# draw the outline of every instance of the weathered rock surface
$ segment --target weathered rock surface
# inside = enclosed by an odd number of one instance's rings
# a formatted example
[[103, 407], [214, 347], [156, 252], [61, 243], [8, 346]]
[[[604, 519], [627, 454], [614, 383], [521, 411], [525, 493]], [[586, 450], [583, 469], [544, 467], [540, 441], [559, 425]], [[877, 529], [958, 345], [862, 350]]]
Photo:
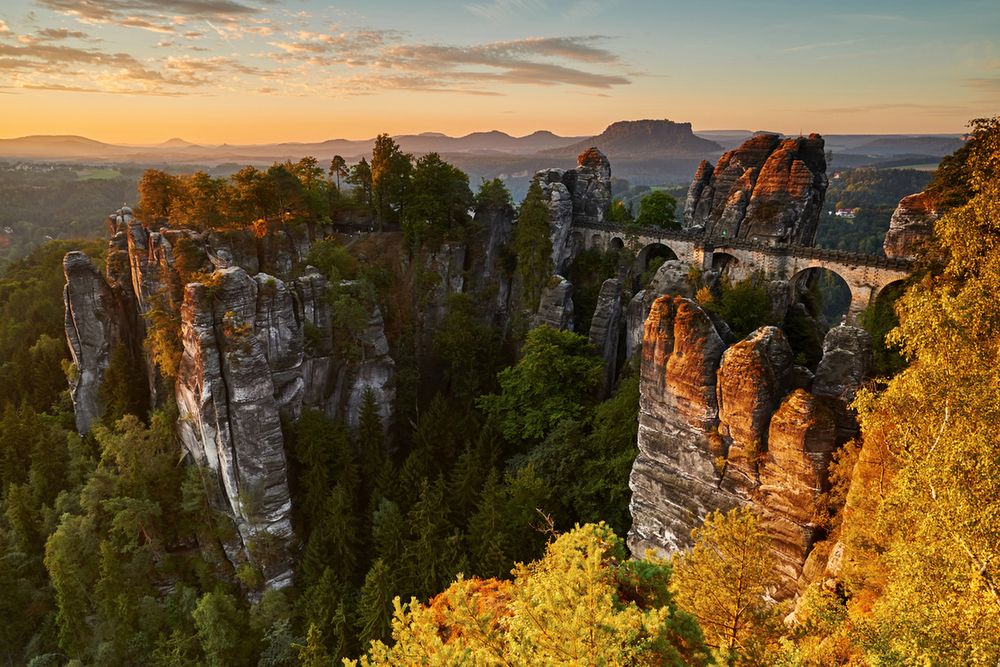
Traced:
[[688, 279], [690, 266], [678, 260], [669, 260], [662, 264], [647, 287], [634, 295], [627, 307], [626, 358], [630, 358], [641, 346], [644, 324], [654, 301], [660, 296], [672, 295], [690, 298], [694, 296], [694, 291]]
[[590, 148], [578, 155], [578, 166], [574, 169], [547, 169], [536, 172], [534, 179], [539, 182], [550, 217], [553, 265], [557, 272], [565, 270], [577, 250], [571, 242], [571, 229], [573, 224], [602, 222], [612, 200], [610, 163], [605, 155], [597, 148]]
[[572, 300], [573, 286], [567, 279], [559, 275], [554, 275], [549, 280], [542, 292], [537, 312], [532, 321], [532, 327], [546, 325], [561, 330], [573, 331], [573, 321], [574, 305]]
[[889, 229], [886, 234], [883, 245], [884, 252], [887, 257], [913, 258], [932, 234], [934, 224], [940, 215], [933, 197], [924, 192], [906, 196], [900, 201], [891, 218]]
[[814, 239], [828, 183], [823, 138], [818, 134], [782, 140], [778, 134], [759, 133], [738, 148], [724, 154], [712, 170], [706, 162], [699, 166], [689, 191], [689, 198], [685, 205], [685, 228], [703, 228], [711, 237], [744, 238], [770, 243], [790, 243], [811, 245]]
[[[394, 394], [394, 368], [379, 309], [371, 303], [367, 324], [354, 341], [358, 356], [346, 356], [334, 343], [333, 334], [337, 318], [326, 277], [308, 266], [301, 277], [292, 280], [292, 268], [300, 265], [313, 235], [307, 228], [275, 226], [261, 238], [244, 231], [147, 230], [140, 222], [120, 211], [109, 220], [111, 234], [105, 280], [80, 252], [66, 256], [66, 332], [80, 371], [72, 386], [78, 426], [83, 432], [100, 413], [97, 391], [113, 345], [122, 342], [140, 359], [146, 327], [145, 316], [155, 309], [179, 317], [183, 351], [173, 390], [181, 413], [177, 431], [190, 456], [216, 473], [213, 498], [216, 507], [232, 516], [241, 538], [224, 546], [235, 562], [252, 557], [248, 545], [268, 533], [286, 548], [285, 555], [261, 564], [269, 586], [280, 587], [291, 582], [291, 561], [287, 551], [293, 542], [280, 416], [297, 419], [304, 407], [318, 408], [356, 428], [365, 391], [373, 390], [385, 427], [389, 425]], [[461, 288], [463, 254], [447, 248], [442, 293]], [[147, 360], [151, 389], [161, 383], [152, 364]]]
[[604, 362], [604, 380], [601, 394], [603, 398], [610, 395], [616, 380], [619, 364], [619, 354], [622, 332], [622, 281], [613, 278], [605, 280], [602, 284], [589, 331], [589, 340], [594, 345]]
[[824, 402], [799, 388], [788, 395], [771, 418], [768, 439], [768, 448], [761, 461], [759, 477], [760, 485], [754, 495], [754, 505], [762, 510], [764, 528], [772, 540], [785, 595], [790, 596], [795, 592], [794, 584], [797, 580], [819, 531], [815, 518], [816, 498], [827, 488], [827, 469], [836, 446], [836, 426], [834, 416]]
[[64, 257], [63, 266], [66, 283], [64, 290], [65, 329], [75, 371], [70, 380], [70, 392], [74, 407], [76, 428], [81, 433], [87, 432], [101, 413], [99, 393], [105, 370], [109, 365], [112, 348], [121, 339], [115, 323], [116, 303], [115, 295], [106, 280], [83, 253], [74, 251]]
[[793, 353], [781, 330], [767, 325], [757, 330], [725, 351], [718, 372], [717, 390], [719, 409], [719, 433], [723, 439], [727, 461], [727, 478], [737, 478], [732, 482], [737, 486], [756, 487], [759, 458], [768, 448], [768, 430], [771, 417], [784, 395], [788, 392]]
[[648, 548], [668, 553], [690, 544], [690, 530], [708, 513], [716, 509], [736, 506], [742, 499], [719, 488], [715, 446], [710, 436], [717, 421], [716, 372], [724, 347], [709, 318], [696, 303], [680, 297], [661, 297], [656, 300], [645, 323], [640, 374], [639, 451], [630, 476], [632, 526], [627, 540], [633, 554], [642, 555]]
[[[794, 365], [792, 352], [780, 329], [765, 326], [727, 349], [709, 316], [689, 299], [662, 297], [655, 301], [644, 328], [640, 377], [640, 416], [637, 457], [630, 475], [632, 526], [627, 543], [635, 555], [649, 548], [667, 553], [689, 545], [691, 529], [698, 526], [707, 513], [748, 503], [761, 516], [780, 567], [779, 598], [792, 597], [811, 550], [821, 532], [813, 513], [818, 496], [827, 489], [827, 470], [833, 451], [848, 437], [840, 426], [841, 415], [849, 414], [843, 399], [851, 398], [866, 370], [867, 334], [845, 326], [828, 337], [825, 357], [814, 382], [808, 370]], [[812, 384], [820, 388], [811, 394], [803, 388]]]
[[867, 331], [858, 327], [842, 325], [829, 330], [823, 341], [823, 356], [816, 370], [813, 390], [814, 394], [838, 399], [846, 403], [852, 401], [871, 369], [871, 338]]
[[[215, 501], [234, 518], [246, 553], [248, 545], [265, 531], [287, 548], [293, 539], [291, 524], [291, 506], [278, 405], [268, 363], [267, 346], [257, 334], [258, 283], [239, 267], [218, 270], [212, 277], [213, 284], [193, 283], [186, 286], [181, 315], [184, 350], [175, 387], [180, 419], [178, 425], [180, 438], [193, 460], [215, 472], [223, 493]], [[269, 585], [280, 587], [291, 584], [291, 564], [287, 556], [262, 564]]]

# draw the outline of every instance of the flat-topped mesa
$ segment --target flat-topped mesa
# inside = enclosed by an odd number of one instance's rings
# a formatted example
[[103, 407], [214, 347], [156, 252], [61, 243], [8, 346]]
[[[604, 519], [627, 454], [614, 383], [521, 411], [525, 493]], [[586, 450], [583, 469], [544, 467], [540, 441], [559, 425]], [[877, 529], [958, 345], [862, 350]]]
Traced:
[[574, 169], [548, 169], [537, 171], [534, 177], [540, 184], [545, 202], [550, 214], [550, 222], [553, 266], [557, 272], [564, 270], [580, 248], [573, 248], [570, 243], [571, 228], [574, 224], [597, 223], [602, 222], [612, 201], [610, 163], [605, 155], [594, 146], [578, 155], [578, 166]]
[[703, 228], [708, 238], [741, 238], [773, 244], [813, 245], [823, 202], [828, 184], [823, 139], [820, 135], [782, 139], [778, 134], [758, 133], [737, 148], [724, 154], [713, 169], [706, 161], [698, 167], [685, 204], [685, 228]]
[[913, 258], [929, 239], [933, 231], [934, 224], [940, 216], [937, 203], [933, 197], [926, 192], [921, 192], [902, 198], [891, 217], [889, 229], [886, 234], [883, 245], [884, 254], [888, 257]]

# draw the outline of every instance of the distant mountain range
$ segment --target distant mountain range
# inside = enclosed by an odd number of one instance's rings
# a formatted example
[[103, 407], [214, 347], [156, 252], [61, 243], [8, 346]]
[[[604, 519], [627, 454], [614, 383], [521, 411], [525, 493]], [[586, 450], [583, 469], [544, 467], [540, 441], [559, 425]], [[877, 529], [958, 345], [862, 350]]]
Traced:
[[[519, 138], [496, 130], [454, 137], [434, 132], [394, 136], [403, 150], [417, 155], [436, 151], [467, 172], [472, 182], [498, 175], [507, 179], [525, 180], [536, 168], [573, 165], [577, 154], [595, 145], [611, 159], [613, 174], [637, 184], [682, 183], [689, 180], [700, 159], [715, 160], [725, 150], [733, 148], [755, 133], [749, 130], [722, 130], [693, 132], [691, 124], [660, 120], [616, 121], [595, 137], [560, 136], [543, 129]], [[111, 163], [180, 168], [205, 167], [224, 174], [246, 164], [265, 165], [310, 155], [325, 163], [338, 154], [351, 163], [370, 153], [375, 140], [334, 139], [318, 142], [293, 142], [251, 145], [198, 145], [176, 137], [154, 145], [117, 145], [71, 135], [39, 135], [0, 140], [0, 160], [22, 160], [97, 164]], [[913, 166], [930, 167], [962, 145], [961, 135], [826, 135], [827, 149], [833, 152], [835, 168], [862, 166]]]

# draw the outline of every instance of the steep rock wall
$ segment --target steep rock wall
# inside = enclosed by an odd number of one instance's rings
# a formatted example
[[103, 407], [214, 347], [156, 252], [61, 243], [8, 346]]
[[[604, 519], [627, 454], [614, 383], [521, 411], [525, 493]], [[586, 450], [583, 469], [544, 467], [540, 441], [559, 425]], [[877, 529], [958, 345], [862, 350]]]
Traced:
[[780, 329], [765, 326], [727, 349], [709, 316], [696, 303], [681, 297], [660, 297], [654, 301], [644, 328], [640, 374], [640, 415], [637, 456], [630, 476], [632, 525], [627, 543], [635, 555], [649, 548], [666, 553], [689, 546], [691, 532], [709, 512], [749, 503], [761, 516], [780, 570], [778, 597], [791, 597], [811, 549], [821, 533], [814, 514], [815, 503], [827, 484], [826, 472], [833, 450], [846, 439], [838, 418], [848, 414], [845, 404], [864, 380], [867, 334], [842, 326], [827, 335], [827, 353], [825, 378], [813, 395], [801, 388], [810, 382], [792, 362], [792, 352]]

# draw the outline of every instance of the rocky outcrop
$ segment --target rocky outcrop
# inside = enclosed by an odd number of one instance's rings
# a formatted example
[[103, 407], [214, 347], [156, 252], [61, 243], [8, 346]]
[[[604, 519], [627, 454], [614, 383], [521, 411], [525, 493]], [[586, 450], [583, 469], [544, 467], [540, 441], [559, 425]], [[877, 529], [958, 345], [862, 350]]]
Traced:
[[[355, 297], [349, 315], [356, 320], [355, 302], [367, 308], [367, 321], [351, 333], [350, 350], [334, 336], [341, 318], [325, 277], [310, 266], [297, 278], [292, 277], [308, 251], [309, 229], [276, 225], [260, 238], [248, 231], [149, 230], [131, 216], [120, 212], [109, 220], [111, 231], [106, 281], [80, 252], [66, 256], [66, 332], [78, 369], [72, 385], [78, 425], [82, 433], [101, 412], [97, 392], [113, 346], [121, 342], [133, 351], [132, 359], [141, 360], [148, 315], [164, 327], [177, 317], [183, 346], [173, 390], [180, 414], [177, 430], [190, 459], [215, 472], [212, 497], [216, 507], [232, 516], [240, 539], [224, 545], [234, 563], [250, 559], [262, 568], [269, 586], [279, 587], [291, 582], [290, 548], [293, 540], [281, 418], [295, 419], [309, 406], [356, 427], [366, 391], [373, 390], [385, 427], [389, 426], [394, 395], [394, 368], [379, 308], [346, 281], [338, 289]], [[441, 296], [462, 288], [464, 255], [449, 248], [427, 270], [439, 271], [438, 260], [448, 265]], [[255, 560], [253, 543], [266, 539], [284, 548], [280, 555]], [[154, 365], [146, 358], [152, 387], [160, 384]]]
[[791, 596], [810, 550], [820, 531], [815, 515], [817, 498], [827, 488], [827, 469], [837, 444], [835, 419], [824, 401], [799, 388], [787, 396], [770, 420], [767, 450], [761, 461], [758, 487], [753, 496], [754, 505], [762, 512], [764, 529], [771, 538], [785, 596]]
[[483, 296], [483, 303], [494, 303], [497, 316], [503, 317], [508, 311], [511, 288], [511, 277], [501, 262], [504, 250], [512, 238], [514, 229], [515, 209], [508, 203], [502, 202], [480, 204], [475, 211], [474, 223], [477, 233], [477, 242], [468, 249], [470, 272], [470, 287]]
[[557, 272], [565, 270], [579, 248], [574, 248], [571, 242], [571, 227], [575, 224], [602, 222], [612, 200], [610, 163], [605, 155], [597, 148], [589, 148], [578, 155], [578, 166], [574, 169], [548, 169], [537, 172], [534, 177], [541, 187], [544, 200], [550, 215], [553, 266]]
[[722, 454], [713, 435], [717, 421], [716, 372], [725, 346], [707, 315], [696, 303], [680, 297], [661, 297], [656, 300], [645, 323], [640, 371], [640, 398], [638, 452], [630, 477], [632, 526], [627, 543], [633, 554], [642, 556], [648, 548], [669, 553], [690, 544], [690, 530], [711, 510], [738, 505], [742, 499], [719, 488], [716, 457]]
[[690, 298], [694, 296], [694, 290], [688, 278], [690, 266], [678, 260], [669, 260], [662, 264], [647, 287], [635, 294], [628, 304], [626, 319], [626, 358], [630, 358], [641, 347], [644, 323], [655, 300], [662, 295], [674, 295]]
[[790, 243], [808, 245], [813, 243], [828, 183], [823, 138], [817, 134], [783, 140], [777, 134], [759, 133], [738, 148], [724, 154], [713, 169], [706, 162], [699, 166], [689, 191], [689, 198], [685, 205], [685, 228], [703, 228], [709, 236], [727, 238], [744, 238], [769, 243]]
[[122, 339], [114, 321], [117, 308], [116, 297], [107, 281], [82, 252], [73, 251], [64, 256], [63, 266], [66, 283], [64, 291], [65, 330], [73, 364], [70, 380], [70, 392], [74, 407], [75, 420], [77, 431], [84, 434], [101, 414], [100, 389], [104, 374], [109, 365], [113, 346]]
[[[266, 533], [286, 548], [284, 555], [259, 564], [269, 585], [279, 587], [291, 584], [291, 564], [287, 550], [292, 541], [291, 506], [278, 403], [269, 365], [268, 350], [278, 359], [288, 360], [288, 355], [262, 340], [261, 332], [279, 332], [281, 327], [265, 316], [265, 322], [257, 323], [259, 284], [241, 268], [233, 267], [215, 271], [210, 284], [192, 283], [186, 286], [181, 314], [181, 330], [184, 348], [175, 388], [179, 412], [178, 429], [182, 444], [195, 461], [214, 472], [221, 487], [213, 500], [236, 521], [244, 554], [252, 554], [251, 545]], [[265, 296], [264, 303], [275, 301], [272, 296]]]
[[913, 258], [931, 236], [934, 224], [940, 215], [936, 202], [926, 191], [902, 198], [890, 219], [890, 225], [884, 240], [883, 249], [887, 257]]
[[790, 374], [792, 367], [793, 353], [781, 330], [768, 325], [757, 330], [725, 351], [718, 372], [717, 390], [719, 409], [718, 431], [723, 440], [727, 466], [727, 478], [734, 486], [751, 488], [757, 484], [758, 465], [761, 457], [768, 448], [768, 430], [772, 415], [789, 388]]
[[823, 355], [816, 369], [812, 390], [815, 395], [832, 399], [839, 429], [842, 436], [846, 438], [856, 435], [858, 427], [854, 413], [846, 407], [852, 402], [871, 371], [872, 363], [872, 344], [870, 334], [862, 328], [843, 325], [828, 330], [823, 342]]
[[[781, 575], [776, 597], [794, 596], [800, 574], [821, 531], [814, 515], [817, 499], [827, 488], [827, 469], [834, 450], [850, 436], [840, 427], [841, 414], [849, 415], [846, 405], [863, 376], [867, 334], [845, 326], [831, 335], [814, 382], [807, 370], [793, 364], [793, 353], [780, 329], [765, 326], [727, 349], [710, 317], [692, 301], [679, 297], [656, 298], [644, 328], [640, 374], [640, 415], [637, 456], [630, 476], [632, 525], [628, 541], [634, 555], [651, 548], [666, 553], [689, 545], [691, 532], [709, 512], [748, 504], [762, 517]], [[817, 387], [812, 394], [803, 387], [811, 384]]]
[[603, 281], [598, 297], [589, 332], [589, 339], [604, 362], [604, 378], [601, 394], [601, 398], [609, 396], [616, 380], [619, 366], [619, 351], [621, 347], [622, 323], [622, 281], [613, 278]]
[[554, 275], [549, 280], [542, 292], [538, 309], [532, 320], [532, 328], [545, 325], [560, 330], [573, 330], [573, 321], [574, 305], [572, 300], [573, 286], [568, 280], [559, 275]]

